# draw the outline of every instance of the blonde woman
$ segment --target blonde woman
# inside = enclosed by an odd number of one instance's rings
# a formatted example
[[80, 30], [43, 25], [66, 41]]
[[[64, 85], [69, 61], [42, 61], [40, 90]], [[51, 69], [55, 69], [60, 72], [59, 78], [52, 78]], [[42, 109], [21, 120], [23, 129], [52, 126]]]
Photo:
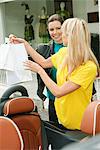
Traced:
[[[98, 63], [94, 55], [91, 50], [90, 45], [90, 35], [87, 24], [84, 20], [76, 18], [71, 18], [64, 21], [64, 22], [62, 26], [62, 36], [63, 44], [68, 47], [61, 48], [58, 52], [47, 59], [45, 59], [34, 50], [33, 49], [25, 40], [18, 38], [15, 37], [11, 35], [10, 37], [10, 41], [16, 43], [23, 42], [25, 45], [27, 52], [31, 55], [35, 62], [30, 61], [26, 61], [24, 64], [26, 68], [39, 74], [47, 87], [53, 94], [56, 97], [55, 102], [55, 106], [58, 119], [61, 124], [68, 129], [79, 129], [80, 131], [80, 126], [83, 114], [87, 106], [90, 102], [91, 101], [93, 84], [94, 81], [98, 71]], [[47, 75], [43, 68], [46, 68], [54, 66], [57, 70], [57, 84]]]

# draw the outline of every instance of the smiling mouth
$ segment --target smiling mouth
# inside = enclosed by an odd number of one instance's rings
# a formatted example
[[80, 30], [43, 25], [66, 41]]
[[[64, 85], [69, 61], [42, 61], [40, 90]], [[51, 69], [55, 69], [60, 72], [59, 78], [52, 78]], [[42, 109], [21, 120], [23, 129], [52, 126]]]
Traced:
[[61, 36], [52, 36], [55, 38], [59, 38]]

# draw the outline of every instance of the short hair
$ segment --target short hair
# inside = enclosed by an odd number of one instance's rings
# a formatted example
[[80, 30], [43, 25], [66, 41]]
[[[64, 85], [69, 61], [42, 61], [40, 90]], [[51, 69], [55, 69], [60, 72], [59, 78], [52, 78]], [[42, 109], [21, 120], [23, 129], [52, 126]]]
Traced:
[[52, 15], [48, 18], [47, 25], [51, 22], [56, 21], [58, 21], [62, 24], [64, 21], [62, 17], [58, 14], [53, 14], [55, 15]]

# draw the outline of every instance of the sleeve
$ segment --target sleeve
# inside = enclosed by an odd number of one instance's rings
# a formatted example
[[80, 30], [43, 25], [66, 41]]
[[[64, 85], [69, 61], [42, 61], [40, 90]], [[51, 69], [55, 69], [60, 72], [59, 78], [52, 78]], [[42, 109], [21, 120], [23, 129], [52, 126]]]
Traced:
[[57, 69], [57, 64], [58, 52], [57, 53], [52, 55], [51, 57], [51, 61], [52, 61], [54, 67]]
[[60, 48], [60, 50], [55, 54], [51, 56], [51, 60], [53, 64], [53, 66], [57, 69], [60, 64], [62, 61], [63, 57], [66, 52], [66, 47], [62, 47], [64, 48]]
[[97, 69], [96, 65], [92, 62], [91, 63], [87, 63], [81, 66], [76, 70], [74, 70], [69, 78], [69, 80], [73, 82], [74, 83], [75, 83], [81, 86], [85, 89], [87, 88], [92, 81], [94, 81], [95, 77], [96, 77]]

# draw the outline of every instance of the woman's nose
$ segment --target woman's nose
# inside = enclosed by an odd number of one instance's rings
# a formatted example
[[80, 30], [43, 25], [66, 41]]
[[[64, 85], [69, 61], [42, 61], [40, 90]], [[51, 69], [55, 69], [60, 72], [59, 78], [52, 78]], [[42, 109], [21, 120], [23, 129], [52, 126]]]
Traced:
[[52, 33], [56, 34], [57, 32], [57, 30], [53, 30], [55, 31]]

